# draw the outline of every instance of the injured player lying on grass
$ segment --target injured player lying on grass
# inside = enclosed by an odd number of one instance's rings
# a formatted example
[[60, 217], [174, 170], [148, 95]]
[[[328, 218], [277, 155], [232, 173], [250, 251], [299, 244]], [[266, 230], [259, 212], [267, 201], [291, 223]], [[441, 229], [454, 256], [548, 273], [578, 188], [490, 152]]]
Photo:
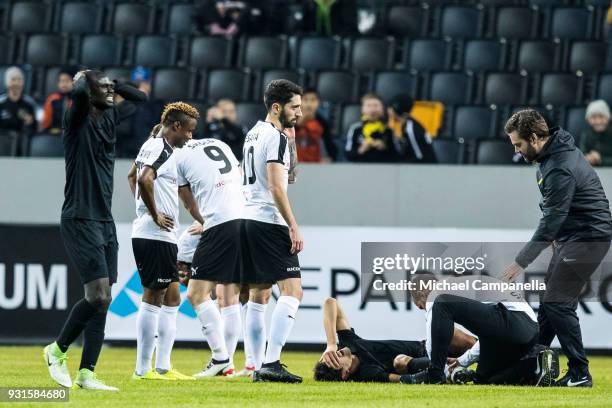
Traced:
[[[415, 373], [428, 367], [429, 363], [424, 341], [380, 340], [367, 340], [358, 336], [350, 325], [346, 315], [335, 298], [327, 298], [323, 305], [324, 325], [327, 341], [327, 347], [314, 369], [314, 379], [318, 381], [392, 382], [398, 383], [402, 374]], [[471, 348], [476, 342], [476, 338], [456, 328], [448, 349], [448, 355], [458, 357]], [[339, 341], [336, 345], [336, 335]]]

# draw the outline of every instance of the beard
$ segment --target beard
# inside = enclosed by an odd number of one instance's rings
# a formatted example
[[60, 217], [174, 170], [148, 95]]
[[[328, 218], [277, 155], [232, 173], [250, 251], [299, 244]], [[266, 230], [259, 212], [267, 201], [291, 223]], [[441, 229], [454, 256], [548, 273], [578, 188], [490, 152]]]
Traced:
[[523, 158], [526, 162], [531, 164], [536, 159], [537, 155], [537, 154], [534, 147], [530, 145], [529, 145], [526, 152], [521, 154]]
[[283, 128], [283, 129], [288, 128], [295, 126], [295, 119], [293, 122], [288, 119], [283, 109], [280, 113], [279, 117], [279, 121]]

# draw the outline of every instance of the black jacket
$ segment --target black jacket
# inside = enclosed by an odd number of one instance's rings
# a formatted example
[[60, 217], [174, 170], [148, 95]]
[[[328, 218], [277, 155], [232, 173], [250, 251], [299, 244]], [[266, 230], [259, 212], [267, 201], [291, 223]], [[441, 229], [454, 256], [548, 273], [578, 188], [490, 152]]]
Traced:
[[588, 241], [609, 241], [612, 234], [612, 223], [609, 204], [598, 176], [592, 167], [585, 159], [582, 152], [576, 148], [572, 135], [560, 128], [552, 128], [550, 139], [536, 158], [538, 186], [542, 195], [540, 206], [543, 214], [537, 229], [529, 243], [524, 247], [516, 258], [516, 262], [523, 267], [529, 265], [552, 241], [565, 242]]

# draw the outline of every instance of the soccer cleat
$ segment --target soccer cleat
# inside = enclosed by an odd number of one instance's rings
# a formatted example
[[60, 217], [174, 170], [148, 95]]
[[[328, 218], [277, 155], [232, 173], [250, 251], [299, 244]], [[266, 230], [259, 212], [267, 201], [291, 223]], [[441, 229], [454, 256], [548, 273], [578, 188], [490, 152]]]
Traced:
[[552, 350], [547, 348], [539, 353], [536, 360], [537, 364], [535, 373], [537, 377], [535, 386], [548, 387], [553, 385], [555, 379], [559, 374], [559, 362], [558, 355]]
[[171, 369], [166, 372], [162, 374], [163, 373], [158, 373], [160, 376], [165, 378], [169, 380], [174, 380], [181, 381], [185, 380], [190, 381], [196, 379], [192, 376], [190, 376], [183, 374], [176, 370], [172, 369]]
[[159, 380], [163, 381], [174, 380], [174, 379], [161, 374], [154, 370], [149, 370], [148, 372], [143, 375], [138, 375], [135, 371], [132, 376], [132, 380]]
[[233, 364], [230, 364], [229, 366], [224, 369], [218, 374], [217, 373], [218, 376], [233, 377], [235, 376], [235, 368]]
[[223, 372], [224, 369], [230, 367], [230, 363], [229, 359], [222, 361], [218, 361], [211, 359], [207, 365], [205, 369], [193, 375], [196, 379], [201, 378], [213, 377]]
[[78, 371], [77, 377], [74, 382], [73, 388], [78, 389], [100, 390], [105, 391], [119, 391], [118, 388], [106, 385], [102, 380], [98, 379], [96, 373], [88, 369], [84, 368]]
[[52, 379], [60, 385], [64, 387], [72, 387], [72, 383], [67, 365], [67, 353], [63, 353], [55, 341], [45, 347], [43, 351], [43, 356], [48, 367], [49, 373]]
[[453, 384], [465, 384], [469, 382], [474, 382], [475, 375], [476, 375], [475, 371], [469, 369], [465, 367], [458, 367], [451, 372], [450, 381]]
[[244, 369], [240, 371], [235, 374], [235, 377], [252, 377], [255, 370], [255, 367], [245, 367]]
[[440, 376], [433, 376], [428, 369], [419, 372], [415, 374], [407, 374], [400, 376], [400, 383], [405, 384], [446, 384], [446, 382], [443, 374]]
[[589, 388], [593, 386], [592, 376], [589, 374], [582, 376], [577, 376], [575, 377], [568, 373], [553, 385], [555, 386], [560, 387], [587, 387]]
[[253, 371], [253, 382], [273, 382], [296, 383], [300, 383], [303, 381], [302, 378], [287, 371], [285, 365], [280, 363], [280, 361], [276, 361], [271, 363], [263, 364], [260, 370]]

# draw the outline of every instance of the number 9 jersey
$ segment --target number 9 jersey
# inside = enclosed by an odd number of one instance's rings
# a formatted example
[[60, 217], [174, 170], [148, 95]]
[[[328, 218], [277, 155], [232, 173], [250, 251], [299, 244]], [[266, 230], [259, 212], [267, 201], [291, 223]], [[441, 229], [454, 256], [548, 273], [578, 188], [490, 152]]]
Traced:
[[191, 140], [182, 148], [175, 151], [176, 156], [178, 183], [179, 187], [189, 185], [198, 205], [200, 213], [204, 219], [206, 230], [225, 222], [242, 218], [244, 209], [244, 196], [242, 192], [242, 180], [238, 161], [228, 145], [217, 139], [208, 138], [199, 140]]
[[285, 167], [284, 182], [284, 189], [287, 190], [288, 182], [288, 172], [290, 162], [286, 136], [269, 122], [259, 121], [246, 135], [243, 151], [244, 160], [243, 167], [244, 172], [243, 181], [243, 189], [246, 200], [245, 214], [244, 218], [264, 222], [288, 226], [277, 208], [269, 188], [267, 176], [267, 163], [280, 163]]

